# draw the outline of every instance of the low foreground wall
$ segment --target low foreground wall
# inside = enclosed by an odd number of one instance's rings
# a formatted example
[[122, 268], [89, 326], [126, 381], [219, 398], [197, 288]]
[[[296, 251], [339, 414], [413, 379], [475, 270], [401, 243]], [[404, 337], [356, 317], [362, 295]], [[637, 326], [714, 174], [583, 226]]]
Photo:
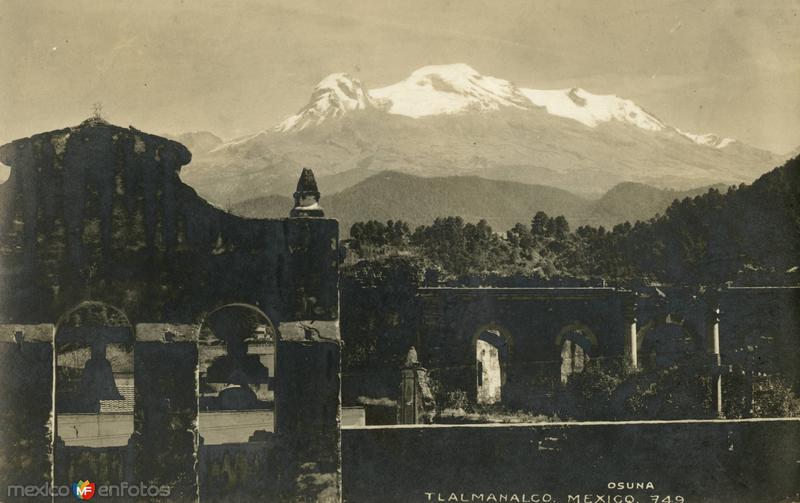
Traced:
[[[484, 502], [553, 503], [786, 503], [800, 501], [800, 419], [765, 420], [604, 423], [564, 423], [509, 425], [346, 427], [342, 429], [343, 497], [347, 503]], [[228, 502], [275, 501], [286, 456], [285, 444], [274, 433], [262, 432], [248, 442], [200, 446], [197, 466], [200, 501]], [[56, 481], [61, 485], [88, 478], [100, 486], [133, 480], [130, 446], [97, 448], [62, 446], [56, 449]], [[300, 474], [303, 488], [312, 488], [325, 481], [314, 475]], [[164, 501], [195, 501], [177, 494]], [[302, 498], [290, 501], [316, 501]]]
[[800, 501], [800, 420], [747, 420], [739, 421], [698, 421], [643, 423], [556, 423], [540, 425], [385, 427], [342, 430], [344, 500], [350, 503], [383, 502], [411, 503], [432, 501], [483, 502], [491, 501], [593, 503], [637, 502], [642, 503], [742, 502], [755, 503]]

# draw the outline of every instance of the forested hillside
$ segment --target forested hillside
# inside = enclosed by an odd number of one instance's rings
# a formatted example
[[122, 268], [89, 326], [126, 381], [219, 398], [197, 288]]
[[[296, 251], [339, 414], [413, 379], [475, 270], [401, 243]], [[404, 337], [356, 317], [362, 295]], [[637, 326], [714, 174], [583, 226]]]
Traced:
[[565, 216], [550, 216], [539, 210], [529, 222], [517, 224], [501, 235], [484, 220], [477, 223], [466, 222], [460, 216], [437, 218], [430, 224], [414, 228], [402, 221], [355, 223], [351, 230], [351, 264], [363, 259], [379, 260], [388, 255], [400, 255], [417, 264], [421, 272], [438, 281], [500, 282], [517, 281], [589, 281], [714, 284], [729, 282], [782, 283], [796, 282], [800, 251], [800, 158], [795, 158], [747, 186], [733, 187], [724, 192], [714, 187], [701, 195], [674, 201], [665, 212], [646, 221], [627, 222], [608, 228], [586, 225], [571, 229]]

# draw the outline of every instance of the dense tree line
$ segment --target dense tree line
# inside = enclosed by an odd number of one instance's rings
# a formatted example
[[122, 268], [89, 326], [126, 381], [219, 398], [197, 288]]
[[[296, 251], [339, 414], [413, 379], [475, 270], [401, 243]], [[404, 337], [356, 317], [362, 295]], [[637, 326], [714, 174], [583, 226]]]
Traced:
[[399, 221], [356, 223], [351, 230], [351, 248], [358, 259], [375, 259], [386, 253], [402, 253], [420, 259], [441, 273], [441, 278], [454, 280], [470, 276], [527, 277], [548, 280], [568, 278], [589, 281], [595, 279], [621, 283], [635, 281], [676, 284], [712, 284], [745, 279], [771, 283], [797, 280], [792, 273], [800, 256], [800, 158], [759, 178], [751, 185], [731, 188], [725, 193], [713, 188], [703, 195], [674, 202], [664, 213], [645, 222], [621, 223], [611, 228], [584, 226], [571, 230], [565, 217], [536, 213], [527, 224], [519, 223], [503, 234], [496, 233], [484, 220], [475, 223], [465, 222], [459, 217], [445, 217], [411, 231], [407, 223]]

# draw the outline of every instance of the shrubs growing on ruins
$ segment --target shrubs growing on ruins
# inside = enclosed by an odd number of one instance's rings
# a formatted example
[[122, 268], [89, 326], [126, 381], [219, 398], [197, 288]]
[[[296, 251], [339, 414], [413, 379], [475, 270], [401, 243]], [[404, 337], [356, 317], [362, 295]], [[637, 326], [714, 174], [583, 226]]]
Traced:
[[[448, 389], [434, 377], [429, 381], [435, 398], [437, 411], [435, 422], [449, 424], [484, 423], [508, 423], [599, 420], [691, 419], [716, 418], [712, 402], [712, 378], [701, 371], [704, 361], [703, 356], [691, 355], [666, 365], [657, 365], [653, 362], [646, 362], [638, 369], [632, 369], [625, 360], [620, 358], [598, 359], [588, 362], [582, 372], [571, 375], [565, 384], [552, 377], [549, 382], [539, 381], [536, 386], [543, 393], [537, 393], [535, 399], [523, 401], [505, 400], [501, 403], [489, 405], [479, 404], [464, 389]], [[777, 376], [762, 376], [753, 381], [747, 381], [738, 374], [727, 374], [724, 378], [725, 418], [757, 417], [800, 417], [800, 400], [792, 390], [787, 380]], [[752, 382], [752, 393], [746, 393], [744, 389], [746, 382]]]
[[725, 397], [723, 404], [726, 418], [767, 417], [800, 417], [800, 398], [792, 389], [790, 382], [782, 376], [776, 375], [749, 375], [744, 372], [735, 372], [724, 377], [723, 384], [723, 393]]

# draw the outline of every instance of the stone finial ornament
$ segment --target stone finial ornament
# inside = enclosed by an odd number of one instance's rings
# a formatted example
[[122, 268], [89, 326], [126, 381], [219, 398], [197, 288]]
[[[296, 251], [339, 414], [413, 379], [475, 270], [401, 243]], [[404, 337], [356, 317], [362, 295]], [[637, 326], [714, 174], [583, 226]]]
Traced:
[[324, 213], [322, 208], [319, 204], [320, 194], [312, 170], [308, 168], [303, 168], [294, 196], [294, 207], [290, 213], [290, 217], [323, 217]]
[[415, 347], [411, 346], [407, 354], [406, 358], [405, 367], [416, 367], [420, 365], [418, 359], [417, 353]]

